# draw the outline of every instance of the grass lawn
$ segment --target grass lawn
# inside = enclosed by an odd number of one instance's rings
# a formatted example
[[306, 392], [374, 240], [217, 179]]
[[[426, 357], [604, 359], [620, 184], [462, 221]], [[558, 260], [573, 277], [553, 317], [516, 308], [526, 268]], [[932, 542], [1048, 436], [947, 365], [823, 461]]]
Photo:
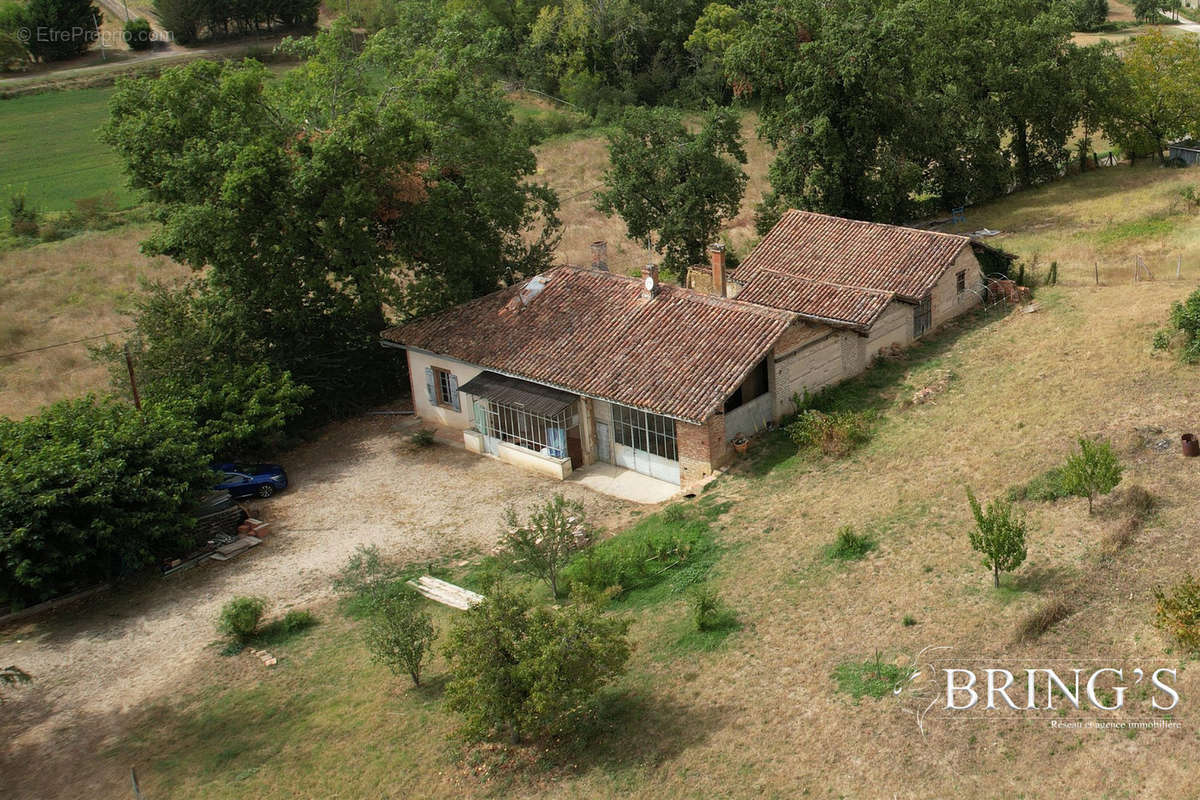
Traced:
[[124, 207], [133, 203], [133, 194], [127, 189], [115, 152], [98, 140], [97, 130], [108, 118], [108, 101], [115, 89], [109, 87], [37, 94], [0, 101], [0, 195], [6, 203], [9, 196], [22, 192], [38, 209], [50, 211], [70, 210], [74, 200], [102, 195], [110, 191], [115, 194], [119, 205]]

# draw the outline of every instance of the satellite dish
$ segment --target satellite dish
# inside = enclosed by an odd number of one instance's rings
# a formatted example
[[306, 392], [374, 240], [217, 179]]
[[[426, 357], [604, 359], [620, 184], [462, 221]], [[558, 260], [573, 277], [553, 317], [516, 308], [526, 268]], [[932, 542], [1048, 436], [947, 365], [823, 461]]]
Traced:
[[654, 277], [648, 276], [644, 280], [644, 285], [646, 290], [651, 291], [655, 288], [655, 282]]

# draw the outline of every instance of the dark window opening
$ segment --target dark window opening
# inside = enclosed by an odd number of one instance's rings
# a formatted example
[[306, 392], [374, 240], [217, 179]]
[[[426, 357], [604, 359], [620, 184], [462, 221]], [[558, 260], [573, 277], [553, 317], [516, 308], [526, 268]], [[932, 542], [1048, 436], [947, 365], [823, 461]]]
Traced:
[[966, 270], [962, 271], [959, 271], [956, 276], [956, 290], [959, 295], [963, 294], [966, 290]]
[[727, 399], [723, 410], [727, 413], [769, 392], [768, 359], [763, 359], [747, 377], [739, 387]]
[[913, 332], [914, 338], [921, 337], [931, 326], [931, 316], [932, 306], [930, 297], [926, 296], [914, 309], [914, 315]]

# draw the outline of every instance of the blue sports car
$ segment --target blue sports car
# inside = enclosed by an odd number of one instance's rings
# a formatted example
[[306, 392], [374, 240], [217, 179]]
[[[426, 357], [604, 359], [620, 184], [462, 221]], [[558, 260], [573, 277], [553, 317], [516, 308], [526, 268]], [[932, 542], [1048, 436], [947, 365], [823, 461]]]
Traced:
[[216, 469], [222, 476], [222, 481], [213, 488], [217, 490], [227, 490], [235, 498], [255, 496], [266, 498], [270, 497], [277, 491], [284, 490], [288, 486], [287, 474], [281, 466], [272, 464], [240, 465], [228, 463], [217, 465]]

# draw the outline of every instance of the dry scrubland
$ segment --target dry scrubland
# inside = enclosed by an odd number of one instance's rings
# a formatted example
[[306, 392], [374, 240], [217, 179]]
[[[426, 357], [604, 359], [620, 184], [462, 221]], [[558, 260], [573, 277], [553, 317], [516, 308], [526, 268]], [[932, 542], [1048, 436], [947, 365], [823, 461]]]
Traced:
[[[957, 655], [1050, 659], [1110, 655], [1178, 659], [1151, 624], [1153, 587], [1200, 569], [1193, 499], [1200, 490], [1200, 466], [1177, 456], [1178, 434], [1200, 426], [1196, 369], [1150, 353], [1149, 340], [1170, 306], [1200, 281], [1198, 221], [1177, 197], [1180, 187], [1200, 181], [1200, 173], [1145, 166], [1105, 169], [969, 211], [967, 227], [1003, 230], [994, 243], [1018, 253], [1039, 272], [1058, 260], [1061, 285], [1039, 292], [1039, 313], [978, 316], [950, 328], [900, 362], [875, 368], [849, 397], [884, 413], [873, 441], [844, 462], [799, 460], [779, 437], [761, 442], [708, 495], [733, 504], [717, 525], [724, 553], [714, 577], [745, 626], [712, 652], [681, 646], [688, 615], [681, 597], [634, 609], [635, 659], [610, 702], [610, 727], [590, 749], [559, 761], [527, 752], [507, 762], [489, 748], [465, 752], [449, 737], [454, 719], [440, 710], [440, 661], [430, 671], [430, 688], [416, 692], [368, 661], [354, 626], [326, 604], [316, 631], [279, 649], [281, 664], [269, 673], [249, 660], [210, 654], [178, 675], [176, 696], [87, 720], [86, 728], [113, 732], [98, 743], [70, 729], [38, 765], [10, 748], [0, 766], [20, 786], [42, 797], [128, 796], [128, 768], [136, 765], [147, 797], [556, 797], [1157, 797], [1195, 781], [1200, 753], [1200, 671], [1190, 665], [1180, 675], [1182, 731], [1126, 733], [1051, 730], [1047, 721], [933, 720], [924, 739], [903, 704], [890, 698], [855, 702], [835, 690], [832, 669], [847, 661], [903, 660], [928, 645], [951, 645]], [[1083, 499], [1027, 505], [1032, 527], [1029, 560], [996, 591], [967, 542], [966, 482], [990, 497], [1060, 462], [1080, 433], [1110, 436], [1128, 469], [1122, 486], [1138, 482], [1163, 499], [1157, 514], [1120, 554], [1104, 558], [1100, 541], [1125, 519], [1112, 500], [1089, 519]], [[123, 230], [2, 254], [4, 321], [23, 319], [20, 346], [121, 326], [110, 299], [127, 292], [137, 271], [175, 279], [179, 268], [142, 259], [133, 244], [142, 231]], [[580, 262], [591, 240], [607, 238], [614, 268], [633, 269], [643, 260], [619, 223], [591, 212], [589, 192], [564, 203], [564, 258]], [[595, 186], [603, 169], [603, 144], [575, 135], [539, 147], [542, 176], [565, 196]], [[25, 410], [52, 396], [65, 368], [39, 358], [3, 363], [5, 410]], [[1034, 643], [1018, 643], [1015, 630], [1027, 614], [1055, 595], [1068, 598], [1079, 611]], [[877, 536], [880, 546], [863, 561], [837, 566], [825, 562], [822, 550], [847, 523]], [[734, 242], [749, 243], [750, 207], [763, 188], [764, 151], [757, 149], [746, 208], [733, 225]], [[913, 392], [949, 372], [949, 387], [926, 405], [906, 404]], [[1139, 253], [1160, 280], [1132, 284], [1129, 269]], [[1182, 257], [1183, 280], [1173, 280], [1177, 255]]]

